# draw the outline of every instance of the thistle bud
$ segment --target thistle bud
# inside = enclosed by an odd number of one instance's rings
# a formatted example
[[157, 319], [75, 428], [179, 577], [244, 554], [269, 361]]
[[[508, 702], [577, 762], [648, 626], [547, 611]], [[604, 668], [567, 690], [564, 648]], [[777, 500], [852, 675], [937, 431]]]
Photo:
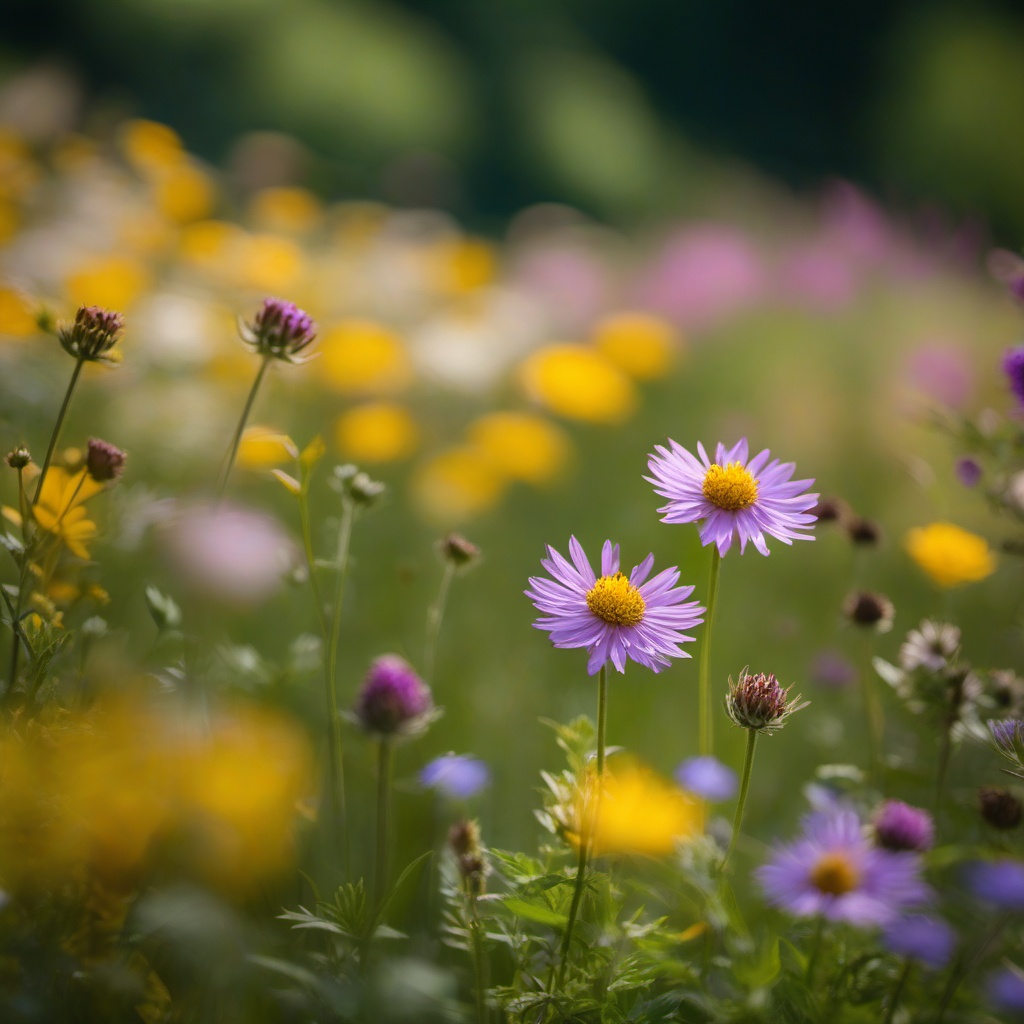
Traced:
[[93, 306], [83, 306], [78, 309], [73, 322], [63, 321], [57, 324], [57, 338], [66, 352], [84, 361], [116, 362], [118, 357], [108, 354], [123, 334], [125, 322], [123, 314]]
[[25, 468], [31, 463], [31, 454], [26, 446], [21, 445], [8, 453], [5, 457], [5, 462], [10, 468], [18, 470]]
[[814, 516], [820, 522], [833, 522], [842, 519], [846, 512], [846, 507], [842, 500], [837, 498], [822, 498], [808, 510], [809, 514]]
[[438, 543], [438, 549], [442, 559], [457, 568], [464, 568], [472, 564], [479, 559], [481, 553], [478, 547], [457, 533], [451, 533]]
[[773, 674], [750, 674], [744, 669], [735, 685], [730, 677], [730, 688], [726, 698], [726, 710], [732, 721], [740, 727], [770, 734], [780, 729], [789, 715], [806, 706], [808, 702], [800, 702], [799, 695], [787, 703], [787, 696], [791, 687], [783, 689]]
[[434, 708], [431, 690], [404, 659], [393, 653], [376, 658], [365, 679], [357, 700], [354, 717], [366, 731], [383, 736], [408, 735], [421, 731], [431, 720]]
[[449, 830], [448, 845], [454, 855], [465, 890], [470, 896], [479, 896], [483, 894], [486, 865], [480, 839], [479, 827], [475, 821], [460, 820]]
[[1008, 788], [984, 786], [978, 789], [979, 810], [984, 821], [995, 828], [1002, 829], [1011, 829], [1018, 826], [1022, 817], [1022, 803]]
[[867, 518], [858, 516], [852, 516], [847, 520], [845, 527], [848, 537], [853, 544], [861, 546], [875, 546], [881, 541], [881, 527], [875, 522]]
[[292, 303], [274, 298], [267, 298], [251, 324], [244, 321], [240, 323], [239, 329], [242, 339], [260, 355], [292, 363], [305, 361], [299, 355], [316, 339], [316, 324], [307, 313]]
[[886, 800], [877, 809], [872, 820], [876, 845], [892, 851], [913, 851], [922, 852], [930, 848], [934, 841], [934, 825], [931, 815], [925, 810], [917, 808], [897, 800]]
[[873, 629], [877, 632], [887, 632], [892, 626], [895, 610], [891, 601], [885, 595], [864, 591], [858, 591], [849, 595], [844, 603], [843, 614], [857, 626]]
[[113, 445], [98, 439], [91, 438], [88, 442], [87, 449], [86, 466], [89, 476], [94, 480], [101, 483], [119, 478], [123, 473], [127, 454]]

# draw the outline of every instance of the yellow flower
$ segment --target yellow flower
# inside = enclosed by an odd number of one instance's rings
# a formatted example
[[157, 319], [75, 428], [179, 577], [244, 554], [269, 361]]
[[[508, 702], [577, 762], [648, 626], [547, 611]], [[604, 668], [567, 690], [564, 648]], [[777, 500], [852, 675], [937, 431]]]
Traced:
[[419, 467], [412, 481], [412, 491], [417, 502], [429, 518], [442, 524], [466, 519], [496, 505], [502, 494], [504, 482], [484, 454], [474, 447], [468, 445], [450, 449], [440, 453]]
[[526, 359], [520, 369], [521, 381], [528, 395], [559, 415], [592, 422], [613, 424], [622, 422], [633, 412], [637, 398], [634, 386], [629, 378], [607, 357], [594, 349], [579, 344], [553, 344], [539, 350]]
[[258, 470], [273, 468], [294, 460], [298, 455], [298, 448], [290, 437], [269, 427], [253, 425], [246, 428], [242, 436], [236, 458], [237, 464], [242, 468]]
[[270, 234], [256, 234], [247, 237], [243, 243], [239, 271], [242, 285], [256, 290], [281, 293], [293, 291], [305, 272], [305, 259], [302, 249], [290, 239]]
[[555, 478], [563, 468], [570, 452], [570, 442], [562, 430], [545, 418], [531, 413], [506, 411], [490, 413], [477, 419], [468, 429], [469, 439], [488, 457], [499, 471], [510, 478], [538, 485]]
[[984, 538], [949, 522], [938, 522], [922, 527], [912, 528], [905, 536], [905, 547], [911, 557], [939, 586], [948, 588], [984, 579], [995, 571], [996, 559]]
[[596, 347], [618, 367], [633, 378], [645, 380], [664, 376], [669, 370], [678, 345], [675, 331], [671, 324], [650, 314], [635, 312], [624, 312], [605, 318], [595, 328], [593, 338]]
[[161, 214], [169, 220], [181, 224], [196, 222], [209, 215], [216, 197], [215, 186], [209, 174], [192, 162], [182, 161], [156, 175], [154, 181], [154, 199]]
[[86, 518], [85, 502], [103, 490], [103, 485], [93, 480], [85, 468], [71, 475], [61, 467], [51, 466], [48, 471], [38, 500], [34, 508], [34, 516], [41, 527], [54, 535], [77, 557], [88, 560], [90, 556], [85, 543], [96, 536], [97, 526]]
[[597, 786], [590, 787], [590, 796], [580, 801], [579, 818], [583, 825], [582, 834], [589, 837], [593, 854], [641, 854], [655, 857], [670, 854], [679, 840], [691, 837], [703, 830], [703, 814], [701, 804], [673, 783], [632, 759], [619, 757], [610, 760], [606, 767], [600, 798], [595, 815], [594, 798]]
[[320, 223], [323, 211], [320, 201], [308, 190], [295, 187], [274, 187], [261, 190], [254, 196], [250, 208], [250, 216], [259, 227], [271, 231], [292, 234], [302, 234], [310, 231]]
[[120, 256], [104, 256], [90, 259], [73, 271], [64, 282], [72, 304], [96, 306], [113, 310], [124, 310], [130, 307], [135, 300], [149, 285], [149, 275], [145, 268], [137, 261]]
[[338, 418], [335, 424], [335, 440], [340, 451], [347, 457], [357, 462], [385, 462], [408, 458], [417, 446], [419, 430], [416, 422], [405, 407], [395, 403], [382, 401], [363, 404], [349, 409]]
[[15, 289], [8, 286], [0, 286], [0, 335], [23, 338], [35, 335], [38, 329], [31, 305], [27, 297]]
[[141, 119], [128, 121], [124, 126], [121, 135], [121, 144], [127, 159], [136, 169], [144, 173], [158, 172], [174, 166], [185, 158], [180, 137], [172, 128], [157, 122]]
[[343, 393], [391, 394], [404, 390], [411, 384], [413, 374], [411, 362], [400, 337], [389, 329], [373, 321], [352, 319], [338, 323], [324, 333], [320, 342], [321, 357], [318, 364], [319, 374], [331, 388]]

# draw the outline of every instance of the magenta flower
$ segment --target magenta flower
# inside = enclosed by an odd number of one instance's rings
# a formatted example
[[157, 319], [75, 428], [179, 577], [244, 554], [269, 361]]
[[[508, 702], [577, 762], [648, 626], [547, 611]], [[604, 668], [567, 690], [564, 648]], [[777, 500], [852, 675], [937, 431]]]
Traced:
[[899, 917], [904, 907], [924, 902], [930, 890], [919, 878], [920, 860], [914, 853], [893, 853], [873, 847], [865, 837], [856, 813], [847, 810], [811, 814], [805, 819], [804, 835], [795, 842], [775, 848], [773, 858], [756, 871], [756, 876], [768, 902], [797, 916], [822, 916], [860, 926], [885, 925]]
[[531, 576], [526, 594], [544, 615], [533, 626], [549, 631], [552, 643], [558, 648], [588, 648], [588, 673], [593, 676], [609, 661], [622, 673], [628, 658], [656, 672], [670, 664], [671, 657], [690, 657], [679, 645], [694, 638], [683, 633], [702, 623], [705, 609], [696, 601], [685, 602], [694, 590], [693, 586], [675, 587], [681, 573], [674, 566], [647, 580], [654, 561], [652, 553], [627, 576], [619, 570], [619, 547], [606, 540], [602, 549], [601, 576], [595, 574], [579, 542], [572, 536], [569, 546], [572, 563], [548, 546], [549, 559], [542, 560], [542, 566], [555, 579]]
[[362, 684], [355, 707], [355, 719], [368, 732], [387, 736], [415, 734], [425, 728], [436, 714], [430, 689], [405, 659], [395, 654], [385, 654], [374, 660]]
[[765, 537], [766, 533], [789, 545], [793, 540], [814, 539], [809, 532], [817, 518], [808, 512], [817, 502], [818, 494], [805, 492], [814, 480], [791, 480], [795, 464], [771, 460], [768, 449], [748, 460], [748, 445], [745, 437], [729, 450], [722, 444], [717, 445], [715, 462], [710, 460], [702, 444], [698, 442], [699, 459], [670, 439], [668, 448], [657, 445], [647, 464], [652, 476], [644, 478], [655, 485], [655, 492], [671, 500], [659, 510], [665, 523], [702, 522], [700, 535], [703, 545], [716, 544], [720, 555], [726, 555], [734, 540], [738, 540], [742, 554], [749, 540], [762, 555], [769, 555]]
[[934, 844], [935, 832], [932, 817], [927, 810], [915, 807], [893, 798], [881, 803], [874, 813], [872, 819], [875, 841], [879, 847], [892, 851], [926, 851]]

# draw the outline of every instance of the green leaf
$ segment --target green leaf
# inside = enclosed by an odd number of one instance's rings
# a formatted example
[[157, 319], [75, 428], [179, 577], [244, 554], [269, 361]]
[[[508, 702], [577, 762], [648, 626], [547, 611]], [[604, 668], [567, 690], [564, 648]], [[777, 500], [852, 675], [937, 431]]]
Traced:
[[176, 602], [170, 596], [163, 594], [156, 586], [148, 585], [145, 590], [145, 598], [148, 611], [160, 633], [176, 629], [180, 626], [182, 619], [182, 613]]
[[567, 916], [559, 913], [542, 904], [518, 898], [512, 897], [502, 901], [505, 907], [518, 917], [548, 926], [563, 929], [567, 926], [568, 920]]

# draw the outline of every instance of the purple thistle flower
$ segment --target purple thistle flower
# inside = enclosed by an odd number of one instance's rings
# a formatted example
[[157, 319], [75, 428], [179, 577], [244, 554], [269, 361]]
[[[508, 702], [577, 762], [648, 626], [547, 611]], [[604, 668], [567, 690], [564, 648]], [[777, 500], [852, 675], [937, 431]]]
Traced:
[[619, 547], [608, 540], [603, 544], [600, 577], [595, 574], [579, 542], [572, 536], [569, 543], [571, 563], [549, 546], [549, 557], [540, 563], [554, 580], [531, 576], [526, 594], [545, 615], [534, 622], [535, 628], [547, 630], [556, 648], [588, 648], [588, 673], [593, 676], [609, 661], [622, 673], [628, 658], [656, 672], [670, 664], [671, 657], [690, 657], [679, 645], [694, 638], [683, 633], [703, 622], [704, 607], [695, 601], [683, 603], [693, 592], [694, 586], [675, 587], [680, 575], [678, 568], [670, 568], [647, 580], [655, 559], [651, 553], [627, 575], [619, 571]]
[[721, 802], [731, 799], [737, 791], [738, 781], [736, 772], [711, 755], [688, 758], [679, 765], [675, 773], [675, 779], [684, 790], [711, 802]]
[[1005, 909], [1024, 910], [1024, 862], [1005, 858], [1000, 860], [974, 862], [966, 868], [966, 879], [968, 887], [977, 898]]
[[986, 990], [989, 1002], [998, 1009], [1009, 1012], [1018, 1013], [1024, 1012], [1024, 971], [1015, 965], [1009, 964], [990, 975], [987, 981]]
[[792, 843], [776, 847], [772, 859], [754, 872], [768, 902], [799, 917], [821, 916], [861, 926], [884, 925], [895, 919], [903, 908], [926, 901], [930, 891], [919, 878], [920, 860], [915, 854], [890, 852], [872, 847], [864, 836], [856, 813], [845, 810], [812, 814], [805, 818], [803, 836]]
[[292, 363], [301, 362], [300, 353], [315, 340], [317, 327], [310, 315], [292, 303], [277, 298], [266, 298], [252, 324], [242, 322], [239, 329], [243, 340], [259, 354]]
[[749, 540], [762, 555], [769, 555], [765, 533], [788, 544], [799, 539], [811, 540], [816, 516], [810, 513], [817, 503], [818, 495], [805, 492], [813, 480], [791, 480], [795, 465], [771, 459], [768, 449], [748, 460], [748, 445], [745, 437], [729, 450], [722, 444], [717, 445], [715, 461], [711, 462], [701, 442], [697, 446], [699, 459], [670, 439], [669, 449], [657, 444], [647, 464], [652, 476], [644, 478], [655, 486], [655, 492], [671, 500], [659, 510], [665, 523], [703, 522], [700, 531], [702, 545], [716, 544], [720, 555], [726, 555], [734, 540], [738, 540], [741, 554]]
[[420, 771], [419, 780], [424, 787], [434, 789], [450, 799], [468, 799], [486, 787], [490, 781], [490, 771], [484, 762], [471, 756], [449, 753], [433, 760]]
[[376, 658], [365, 678], [357, 700], [355, 716], [360, 725], [368, 732], [384, 735], [409, 735], [419, 731], [428, 723], [434, 709], [431, 691], [406, 660], [392, 653]]
[[126, 453], [109, 443], [99, 439], [90, 438], [87, 445], [87, 457], [86, 462], [87, 470], [92, 479], [98, 482], [106, 482], [119, 478], [123, 473], [126, 460]]
[[733, 723], [740, 727], [764, 732], [769, 735], [781, 729], [788, 716], [806, 706], [808, 702], [800, 702], [799, 695], [787, 702], [787, 696], [792, 686], [783, 689], [773, 674], [750, 674], [745, 668], [734, 685], [730, 676], [730, 685], [725, 702], [726, 710]]
[[945, 966], [950, 959], [957, 943], [957, 935], [953, 928], [942, 919], [924, 915], [908, 915], [895, 920], [886, 927], [883, 936], [884, 945], [894, 954], [918, 961], [930, 969], [937, 970]]
[[897, 800], [886, 800], [876, 810], [872, 820], [875, 841], [878, 846], [891, 851], [913, 851], [922, 852], [930, 848], [934, 842], [934, 823], [928, 811], [914, 807]]
[[123, 313], [108, 310], [95, 306], [82, 306], [77, 311], [73, 322], [60, 322], [57, 327], [57, 337], [62, 347], [70, 354], [84, 361], [118, 362], [118, 356], [108, 354], [124, 332], [125, 320]]
[[1006, 719], [989, 719], [988, 724], [989, 730], [996, 745], [1000, 751], [1011, 756], [1017, 756], [1020, 747], [1024, 745], [1024, 720], [1012, 718]]
[[1008, 379], [1011, 389], [1021, 403], [1024, 403], [1024, 345], [1019, 345], [1008, 350], [1004, 355], [1002, 365], [1003, 372]]

